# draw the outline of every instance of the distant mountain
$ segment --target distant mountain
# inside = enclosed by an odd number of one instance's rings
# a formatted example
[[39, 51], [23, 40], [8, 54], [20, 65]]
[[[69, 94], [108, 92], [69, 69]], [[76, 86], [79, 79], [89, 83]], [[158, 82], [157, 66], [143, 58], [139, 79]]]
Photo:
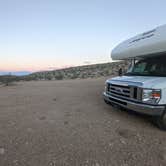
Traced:
[[128, 61], [120, 61], [118, 62], [113, 62], [109, 63], [97, 64], [83, 66], [71, 67], [63, 69], [54, 70], [50, 71], [47, 71], [32, 73], [26, 71], [16, 72], [11, 72], [13, 73], [7, 72], [0, 72], [0, 82], [3, 83], [17, 81], [25, 80], [23, 81], [40, 80], [57, 80], [76, 79], [94, 78], [103, 77], [109, 77], [118, 75], [118, 71], [121, 67], [124, 72], [128, 69], [129, 63]]
[[75, 79], [92, 78], [96, 78], [104, 76], [104, 77], [109, 76], [113, 76], [118, 75], [118, 71], [120, 67], [121, 69], [122, 67], [123, 71], [126, 71], [129, 65], [129, 62], [127, 61], [118, 61], [120, 62], [115, 62], [99, 64], [87, 65], [83, 66], [71, 67], [63, 69], [54, 70], [50, 71], [46, 71], [33, 73], [29, 75], [24, 77], [24, 80], [56, 80], [71, 79]]
[[26, 76], [32, 73], [28, 71], [26, 71], [12, 72], [1, 72], [0, 70], [0, 75], [9, 75], [22, 76]]

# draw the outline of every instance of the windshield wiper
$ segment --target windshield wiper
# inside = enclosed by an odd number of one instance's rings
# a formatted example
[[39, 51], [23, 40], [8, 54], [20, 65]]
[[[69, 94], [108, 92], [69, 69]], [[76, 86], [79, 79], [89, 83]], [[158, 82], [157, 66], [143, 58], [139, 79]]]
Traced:
[[135, 75], [141, 75], [141, 73], [134, 73], [130, 72], [125, 74], [126, 76]]
[[152, 76], [148, 73], [144, 73], [134, 72], [135, 73], [130, 72], [125, 74], [127, 76]]
[[166, 77], [166, 74], [154, 73], [155, 72], [151, 73], [153, 72], [149, 73], [145, 74], [146, 73], [138, 73], [134, 72], [136, 73], [128, 72], [130, 73], [126, 73], [125, 76], [149, 76], [154, 77], [152, 76], [156, 77], [154, 76], [159, 77]]

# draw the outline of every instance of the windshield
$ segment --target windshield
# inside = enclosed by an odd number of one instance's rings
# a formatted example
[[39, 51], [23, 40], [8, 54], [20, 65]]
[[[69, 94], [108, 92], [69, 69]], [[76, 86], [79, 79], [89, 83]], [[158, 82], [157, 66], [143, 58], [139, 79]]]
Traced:
[[134, 66], [130, 68], [126, 74], [126, 75], [130, 75], [147, 76], [159, 76], [166, 77], [166, 54], [165, 56], [159, 57], [148, 58], [143, 60], [138, 61]]

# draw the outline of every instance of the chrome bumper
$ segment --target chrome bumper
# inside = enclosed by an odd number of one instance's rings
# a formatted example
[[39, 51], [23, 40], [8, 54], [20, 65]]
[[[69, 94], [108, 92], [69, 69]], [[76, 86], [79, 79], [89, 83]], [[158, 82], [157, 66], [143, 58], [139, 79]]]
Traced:
[[103, 95], [105, 100], [118, 105], [127, 109], [132, 110], [136, 112], [137, 112], [149, 115], [158, 115], [158, 116], [162, 115], [163, 111], [165, 110], [165, 106], [161, 105], [163, 106], [158, 105], [160, 106], [156, 106], [137, 103], [130, 101], [129, 101], [122, 99], [109, 95], [104, 92]]

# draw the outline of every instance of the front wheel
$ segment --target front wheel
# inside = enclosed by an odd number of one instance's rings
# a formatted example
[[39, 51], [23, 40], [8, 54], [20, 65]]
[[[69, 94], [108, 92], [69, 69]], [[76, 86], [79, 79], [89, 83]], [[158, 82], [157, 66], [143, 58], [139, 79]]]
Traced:
[[109, 100], [104, 99], [104, 102], [109, 105], [112, 103], [108, 101]]
[[113, 107], [117, 106], [113, 103], [105, 99], [104, 98], [104, 102], [109, 105]]
[[158, 127], [163, 130], [166, 130], [166, 111], [165, 111], [162, 116], [156, 118], [156, 120], [155, 120]]

